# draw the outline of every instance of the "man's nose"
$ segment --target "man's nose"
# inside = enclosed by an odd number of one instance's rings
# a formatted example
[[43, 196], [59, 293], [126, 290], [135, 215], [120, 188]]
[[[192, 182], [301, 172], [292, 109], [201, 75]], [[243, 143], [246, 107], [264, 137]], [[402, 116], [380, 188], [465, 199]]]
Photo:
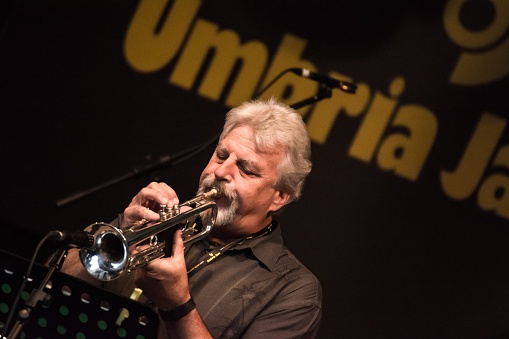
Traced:
[[231, 181], [233, 177], [233, 171], [235, 167], [235, 160], [230, 157], [220, 164], [219, 165], [214, 172], [215, 177], [219, 180], [222, 180]]

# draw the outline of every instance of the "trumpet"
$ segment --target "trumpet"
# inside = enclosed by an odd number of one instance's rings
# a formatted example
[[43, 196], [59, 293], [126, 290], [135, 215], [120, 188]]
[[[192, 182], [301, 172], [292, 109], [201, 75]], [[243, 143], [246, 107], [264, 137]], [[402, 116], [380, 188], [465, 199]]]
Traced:
[[[173, 234], [177, 229], [176, 225], [182, 225], [182, 238], [185, 245], [201, 239], [210, 233], [215, 222], [217, 214], [217, 206], [213, 199], [219, 196], [219, 191], [216, 187], [183, 203], [170, 207], [160, 204], [159, 220], [150, 222], [144, 221], [130, 226], [123, 230], [110, 224], [102, 222], [97, 222], [88, 226], [85, 230], [94, 237], [94, 244], [90, 247], [80, 249], [79, 254], [81, 262], [89, 274], [97, 279], [104, 281], [110, 281], [118, 278], [125, 272], [130, 273], [137, 268], [141, 267], [156, 259], [163, 257], [165, 253], [165, 241], [158, 241], [157, 234], [167, 230], [172, 230]], [[212, 211], [200, 230], [195, 230], [195, 225], [192, 221], [201, 213], [208, 210]], [[139, 244], [148, 240], [148, 246], [134, 255], [129, 256], [129, 247]], [[181, 211], [181, 207], [190, 207], [185, 211]]]

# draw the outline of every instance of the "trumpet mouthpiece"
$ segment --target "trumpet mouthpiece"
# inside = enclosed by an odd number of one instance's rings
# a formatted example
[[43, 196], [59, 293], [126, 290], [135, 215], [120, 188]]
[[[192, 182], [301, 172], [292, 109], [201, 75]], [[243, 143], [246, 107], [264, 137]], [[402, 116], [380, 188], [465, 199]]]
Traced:
[[212, 187], [208, 192], [204, 193], [204, 198], [209, 199], [215, 198], [219, 197], [219, 191], [216, 187]]

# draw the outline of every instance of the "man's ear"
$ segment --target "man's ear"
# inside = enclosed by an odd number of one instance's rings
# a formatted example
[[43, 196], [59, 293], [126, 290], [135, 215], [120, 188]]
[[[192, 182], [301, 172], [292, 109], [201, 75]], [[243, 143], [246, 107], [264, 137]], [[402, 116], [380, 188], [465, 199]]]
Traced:
[[271, 208], [271, 212], [275, 212], [277, 211], [287, 204], [290, 198], [290, 193], [285, 190], [276, 190], [274, 194], [272, 203]]

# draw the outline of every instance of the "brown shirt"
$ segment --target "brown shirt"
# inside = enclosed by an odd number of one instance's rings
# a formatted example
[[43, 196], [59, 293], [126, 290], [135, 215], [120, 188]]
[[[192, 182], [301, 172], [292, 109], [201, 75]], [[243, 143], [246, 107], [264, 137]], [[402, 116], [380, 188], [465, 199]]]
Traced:
[[[214, 338], [316, 338], [322, 315], [321, 305], [322, 301], [322, 292], [320, 283], [314, 275], [284, 246], [280, 228], [275, 221], [273, 232], [237, 245], [222, 254], [189, 278], [190, 290], [202, 318]], [[189, 268], [194, 266], [202, 255], [211, 249], [210, 243], [205, 239], [186, 247], [186, 261]]]

